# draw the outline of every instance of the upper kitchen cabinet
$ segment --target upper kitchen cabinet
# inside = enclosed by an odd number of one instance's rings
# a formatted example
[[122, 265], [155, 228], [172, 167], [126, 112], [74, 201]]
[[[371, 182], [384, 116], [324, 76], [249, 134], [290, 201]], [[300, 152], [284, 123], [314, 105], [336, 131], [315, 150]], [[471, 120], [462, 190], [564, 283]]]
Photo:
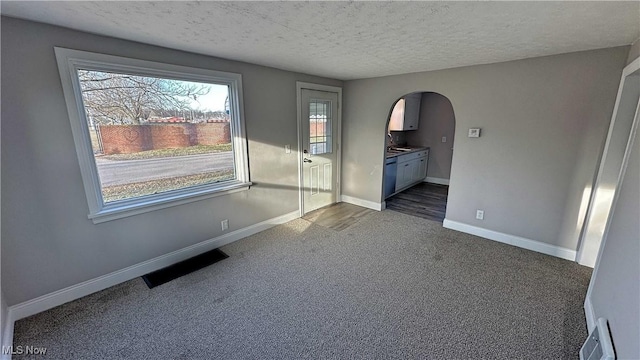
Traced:
[[417, 130], [419, 121], [421, 100], [422, 94], [420, 93], [416, 93], [412, 94], [409, 94], [398, 100], [391, 114], [389, 126], [389, 131], [398, 131]]

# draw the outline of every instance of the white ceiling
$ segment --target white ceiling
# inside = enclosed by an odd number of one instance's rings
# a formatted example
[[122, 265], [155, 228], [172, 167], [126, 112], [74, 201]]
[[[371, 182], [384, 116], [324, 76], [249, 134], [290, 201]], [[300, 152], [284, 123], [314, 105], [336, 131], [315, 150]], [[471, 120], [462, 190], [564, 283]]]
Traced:
[[21, 2], [1, 1], [1, 12], [5, 15], [58, 25], [79, 30], [166, 47], [345, 80], [473, 65], [630, 44], [640, 36], [640, 2], [317, 2], [182, 2], [178, 1], [132, 2], [83, 1], [75, 2]]

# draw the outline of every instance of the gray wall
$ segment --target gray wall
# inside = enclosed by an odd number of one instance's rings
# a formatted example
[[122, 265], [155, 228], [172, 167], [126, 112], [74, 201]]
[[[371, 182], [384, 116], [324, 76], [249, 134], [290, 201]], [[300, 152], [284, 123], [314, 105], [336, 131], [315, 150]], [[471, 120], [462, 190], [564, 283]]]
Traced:
[[0, 346], [4, 346], [7, 339], [5, 339], [5, 331], [8, 324], [8, 308], [4, 296], [4, 292], [0, 289]]
[[[7, 325], [8, 319], [7, 320], [8, 312], [8, 308], [5, 300], [4, 293], [1, 276], [0, 277], [0, 346], [4, 346], [6, 341], [5, 337], [5, 329]], [[0, 272], [2, 268], [2, 235], [1, 218], [0, 221]], [[0, 125], [0, 159], [1, 157], [1, 138], [2, 129]], [[1, 203], [1, 192], [2, 187], [0, 185], [0, 205]], [[2, 170], [0, 165], [0, 177], [1, 179]]]
[[[445, 97], [439, 94], [427, 92], [422, 95], [419, 126], [418, 130], [407, 132], [407, 144], [430, 147], [427, 176], [442, 179], [449, 179], [451, 169], [455, 131], [455, 115], [450, 101]], [[445, 143], [441, 142], [443, 135], [447, 138]]]
[[[384, 131], [390, 107], [401, 95], [417, 91], [433, 91], [446, 96], [452, 103], [456, 119], [456, 136], [446, 218], [451, 220], [572, 249], [576, 248], [579, 226], [578, 212], [585, 187], [591, 184], [607, 126], [611, 116], [619, 80], [629, 47], [619, 47], [493, 64], [360, 80], [348, 81], [344, 85], [343, 160], [342, 186], [343, 194], [370, 201], [381, 202], [382, 174], [384, 154]], [[482, 128], [482, 137], [475, 139], [467, 138], [466, 131], [472, 127]], [[485, 209], [485, 221], [475, 220], [475, 209]], [[562, 228], [566, 224], [572, 224], [571, 228]]]
[[[600, 261], [592, 276], [589, 295], [596, 319], [600, 317], [606, 317], [609, 321], [609, 325], [617, 357], [621, 359], [640, 359], [640, 286], [640, 226], [637, 221], [640, 217], [640, 137], [638, 132], [635, 138], [625, 175], [620, 184], [618, 201], [612, 209], [612, 217], [608, 233], [601, 248]], [[629, 63], [640, 56], [640, 47], [635, 47], [635, 54], [632, 49], [629, 56]]]
[[[325, 79], [264, 67], [198, 55], [83, 33], [56, 27], [2, 17], [2, 114], [2, 288], [9, 306], [103, 275], [220, 235], [220, 220], [229, 218], [230, 232], [298, 209], [296, 153], [285, 154], [284, 145], [289, 144], [296, 150], [296, 80], [339, 86], [343, 85], [340, 81]], [[240, 73], [243, 77], [244, 98], [251, 178], [257, 184], [249, 190], [95, 225], [87, 219], [88, 209], [54, 53], [53, 46], [98, 52], [147, 60]]]

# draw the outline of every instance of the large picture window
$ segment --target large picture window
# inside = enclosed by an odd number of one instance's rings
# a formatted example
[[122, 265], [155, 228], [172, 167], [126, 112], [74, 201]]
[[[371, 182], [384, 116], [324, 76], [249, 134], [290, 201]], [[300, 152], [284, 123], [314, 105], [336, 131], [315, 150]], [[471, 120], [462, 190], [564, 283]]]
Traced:
[[57, 48], [56, 54], [89, 206], [89, 215], [96, 223], [199, 199], [245, 189], [249, 186], [245, 132], [242, 114], [241, 75]]

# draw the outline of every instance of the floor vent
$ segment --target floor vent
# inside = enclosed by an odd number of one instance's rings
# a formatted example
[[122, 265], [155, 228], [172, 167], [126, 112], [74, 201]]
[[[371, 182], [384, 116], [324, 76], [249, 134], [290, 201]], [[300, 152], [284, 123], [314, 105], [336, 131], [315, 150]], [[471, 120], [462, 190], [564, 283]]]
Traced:
[[603, 318], [599, 318], [597, 324], [580, 350], [580, 360], [615, 360], [615, 356], [608, 327], [607, 320]]
[[143, 279], [149, 288], [152, 288], [163, 284], [198, 270], [229, 257], [229, 256], [217, 248], [186, 260], [142, 276]]

